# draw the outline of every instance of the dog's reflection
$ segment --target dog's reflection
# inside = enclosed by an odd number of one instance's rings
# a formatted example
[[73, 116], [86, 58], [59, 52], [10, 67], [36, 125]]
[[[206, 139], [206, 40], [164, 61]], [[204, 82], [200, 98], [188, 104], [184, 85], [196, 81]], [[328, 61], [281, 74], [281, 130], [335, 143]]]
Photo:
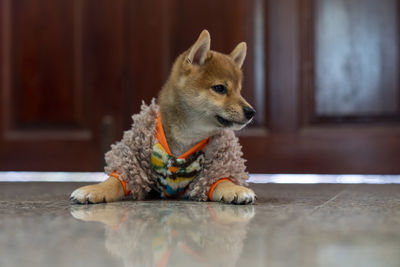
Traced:
[[241, 253], [248, 224], [255, 214], [254, 206], [237, 206], [218, 203], [205, 203], [178, 201], [146, 201], [134, 203], [128, 202], [81, 206], [71, 206], [71, 216], [84, 221], [95, 221], [104, 223], [106, 227], [106, 236], [105, 240], [106, 246], [110, 253], [122, 259], [125, 266], [235, 266]]

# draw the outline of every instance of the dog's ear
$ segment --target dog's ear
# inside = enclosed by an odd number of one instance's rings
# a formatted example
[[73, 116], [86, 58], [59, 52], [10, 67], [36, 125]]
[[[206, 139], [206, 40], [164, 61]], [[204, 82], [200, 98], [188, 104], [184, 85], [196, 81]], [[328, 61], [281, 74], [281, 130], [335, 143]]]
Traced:
[[242, 42], [238, 44], [231, 53], [230, 55], [236, 64], [241, 68], [245, 59], [247, 51], [247, 46], [245, 42]]
[[210, 49], [210, 42], [211, 42], [209, 33], [207, 30], [203, 30], [199, 36], [197, 40], [192, 46], [190, 49], [187, 59], [189, 63], [193, 64], [202, 65], [206, 59], [207, 53]]

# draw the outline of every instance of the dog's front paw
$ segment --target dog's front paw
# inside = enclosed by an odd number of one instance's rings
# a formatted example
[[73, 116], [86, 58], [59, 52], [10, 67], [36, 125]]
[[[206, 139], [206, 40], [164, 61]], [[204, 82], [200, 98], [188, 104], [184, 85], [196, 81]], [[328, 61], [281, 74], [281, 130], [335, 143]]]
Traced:
[[213, 201], [218, 201], [226, 203], [239, 204], [249, 204], [254, 202], [256, 198], [254, 191], [248, 188], [241, 186], [235, 184], [229, 181], [223, 181], [218, 184], [213, 193], [212, 198]]
[[72, 192], [70, 199], [73, 202], [80, 204], [92, 204], [96, 203], [107, 202], [106, 196], [106, 193], [101, 190], [98, 186], [99, 185], [92, 185], [90, 186], [86, 186], [79, 188]]
[[91, 204], [117, 201], [123, 198], [124, 194], [123, 188], [119, 181], [112, 177], [99, 184], [91, 185], [82, 187], [77, 189], [71, 194], [70, 199], [72, 202], [80, 204]]

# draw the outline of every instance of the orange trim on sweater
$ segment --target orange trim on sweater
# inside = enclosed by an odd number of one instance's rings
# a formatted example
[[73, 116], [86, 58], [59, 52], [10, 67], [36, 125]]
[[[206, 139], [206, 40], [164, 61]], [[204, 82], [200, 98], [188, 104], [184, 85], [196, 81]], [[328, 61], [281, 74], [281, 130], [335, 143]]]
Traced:
[[212, 200], [212, 196], [215, 189], [220, 182], [224, 181], [228, 181], [232, 182], [232, 180], [228, 178], [222, 178], [218, 180], [211, 185], [209, 190], [208, 195], [209, 200]]
[[[172, 156], [172, 154], [168, 145], [165, 134], [162, 124], [160, 112], [157, 116], [156, 129], [156, 138], [167, 153]], [[209, 138], [202, 140], [190, 149], [178, 157], [176, 158], [181, 159], [185, 159], [191, 155], [192, 154], [197, 152], [201, 150], [208, 144], [209, 140]]]
[[129, 195], [131, 191], [127, 190], [126, 183], [126, 181], [122, 180], [119, 175], [119, 173], [118, 175], [115, 171], [113, 172], [108, 176], [113, 177], [119, 180], [122, 186], [124, 191], [124, 195], [127, 196]]
[[166, 139], [164, 130], [162, 125], [160, 112], [157, 116], [156, 129], [156, 138], [164, 149], [169, 155], [173, 155], [172, 154], [170, 150]]
[[209, 138], [208, 138], [201, 141], [194, 146], [190, 149], [180, 156], [177, 158], [181, 159], [185, 159], [191, 155], [201, 150], [208, 144], [209, 140]]

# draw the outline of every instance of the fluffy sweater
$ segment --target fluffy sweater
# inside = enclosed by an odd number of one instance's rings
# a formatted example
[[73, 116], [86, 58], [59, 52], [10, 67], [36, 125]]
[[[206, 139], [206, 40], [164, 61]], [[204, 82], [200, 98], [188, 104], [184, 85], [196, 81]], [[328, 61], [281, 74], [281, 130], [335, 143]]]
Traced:
[[[141, 112], [132, 116], [133, 123], [131, 129], [124, 132], [122, 140], [111, 146], [111, 150], [106, 153], [105, 157], [106, 163], [105, 171], [108, 175], [115, 171], [119, 174], [120, 178], [126, 182], [127, 189], [131, 191], [132, 198], [139, 200], [144, 199], [149, 192], [154, 188], [157, 177], [151, 166], [150, 160], [153, 147], [156, 141], [155, 135], [157, 115], [160, 109], [153, 99], [150, 105], [142, 104], [141, 108]], [[238, 139], [231, 130], [222, 130], [217, 134], [211, 136], [208, 143], [203, 150], [205, 155], [205, 159], [202, 171], [189, 185], [187, 194], [190, 200], [204, 201], [208, 201], [208, 192], [212, 184], [223, 177], [229, 177], [235, 184], [242, 185], [247, 185], [248, 173], [246, 172], [245, 161], [242, 157], [241, 145], [239, 144]]]

